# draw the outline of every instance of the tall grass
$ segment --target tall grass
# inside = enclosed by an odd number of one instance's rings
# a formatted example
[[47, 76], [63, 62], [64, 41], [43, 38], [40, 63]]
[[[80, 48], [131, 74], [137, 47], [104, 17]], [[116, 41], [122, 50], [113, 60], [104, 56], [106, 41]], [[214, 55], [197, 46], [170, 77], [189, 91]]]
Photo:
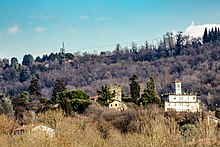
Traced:
[[0, 146], [5, 147], [54, 147], [128, 147], [158, 147], [165, 146], [163, 147], [195, 146], [219, 146], [220, 144], [218, 127], [214, 124], [208, 124], [205, 120], [199, 119], [195, 123], [196, 128], [196, 133], [189, 138], [185, 138], [180, 128], [178, 121], [175, 117], [165, 115], [162, 109], [155, 106], [152, 106], [145, 109], [131, 110], [127, 110], [122, 112], [105, 110], [97, 115], [80, 115], [76, 114], [72, 116], [65, 116], [61, 111], [49, 111], [43, 114], [36, 115], [35, 117], [25, 117], [24, 122], [29, 123], [40, 123], [55, 128], [56, 132], [56, 136], [52, 138], [48, 137], [41, 133], [28, 133], [21, 135], [13, 135], [13, 129], [18, 126], [18, 122], [17, 122], [11, 118], [4, 115], [0, 115]]

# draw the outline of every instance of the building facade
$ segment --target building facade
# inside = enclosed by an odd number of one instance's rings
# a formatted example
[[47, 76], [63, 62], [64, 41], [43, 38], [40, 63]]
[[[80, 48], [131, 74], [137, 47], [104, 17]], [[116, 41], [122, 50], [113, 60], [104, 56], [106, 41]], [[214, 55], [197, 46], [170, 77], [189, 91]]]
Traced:
[[121, 95], [121, 93], [122, 89], [120, 85], [115, 84], [110, 87], [110, 92], [113, 93], [113, 92], [115, 93], [115, 97], [111, 99], [114, 101], [109, 104], [109, 109], [119, 110], [123, 111], [121, 110], [126, 110], [127, 108], [126, 104], [122, 102]]
[[198, 100], [196, 95], [192, 94], [188, 94], [182, 93], [181, 87], [181, 83], [180, 81], [176, 81], [174, 82], [175, 86], [175, 93], [171, 94], [163, 94], [161, 98], [164, 103], [164, 107], [166, 112], [169, 111], [186, 112], [196, 112], [200, 111], [200, 104], [199, 100]]

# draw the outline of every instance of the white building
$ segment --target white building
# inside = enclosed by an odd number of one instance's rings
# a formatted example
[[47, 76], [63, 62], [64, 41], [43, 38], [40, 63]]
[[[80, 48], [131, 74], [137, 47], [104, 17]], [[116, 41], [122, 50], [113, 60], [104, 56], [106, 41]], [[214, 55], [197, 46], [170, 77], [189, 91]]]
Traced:
[[45, 134], [46, 136], [53, 137], [55, 136], [55, 130], [49, 127], [42, 124], [27, 124], [29, 125], [24, 125], [20, 127], [15, 129], [14, 132], [15, 135], [19, 135], [23, 134], [28, 133], [34, 134], [41, 133]]
[[200, 105], [196, 95], [190, 94], [186, 94], [182, 93], [181, 86], [181, 82], [179, 81], [175, 81], [175, 93], [173, 94], [168, 94], [162, 95], [162, 99], [164, 102], [165, 111], [171, 111], [173, 110], [179, 112], [184, 112], [182, 111], [189, 112], [196, 112], [200, 111]]

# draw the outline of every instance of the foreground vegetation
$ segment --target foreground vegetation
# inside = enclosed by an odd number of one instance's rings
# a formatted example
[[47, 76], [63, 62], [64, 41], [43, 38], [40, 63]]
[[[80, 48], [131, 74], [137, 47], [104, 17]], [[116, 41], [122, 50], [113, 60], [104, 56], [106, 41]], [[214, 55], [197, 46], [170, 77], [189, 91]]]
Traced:
[[62, 146], [91, 147], [91, 146], [98, 147], [104, 147], [111, 146], [116, 147], [120, 146], [125, 147], [130, 146], [134, 147], [143, 146], [155, 147], [166, 146], [220, 146], [219, 130], [217, 126], [213, 124], [207, 124], [206, 120], [197, 114], [186, 114], [164, 113], [163, 110], [154, 105], [148, 106], [147, 108], [131, 109], [122, 112], [116, 111], [104, 110], [100, 107], [98, 107], [94, 104], [88, 107], [84, 115], [74, 114], [71, 116], [65, 116], [62, 111], [49, 111], [36, 115], [35, 117], [25, 116], [22, 123], [42, 123], [55, 129], [57, 135], [53, 138], [48, 138], [43, 134], [36, 134], [12, 135], [13, 129], [19, 125], [19, 122], [5, 115], [0, 115], [0, 146], [20, 146], [24, 147], [32, 145], [33, 146]]

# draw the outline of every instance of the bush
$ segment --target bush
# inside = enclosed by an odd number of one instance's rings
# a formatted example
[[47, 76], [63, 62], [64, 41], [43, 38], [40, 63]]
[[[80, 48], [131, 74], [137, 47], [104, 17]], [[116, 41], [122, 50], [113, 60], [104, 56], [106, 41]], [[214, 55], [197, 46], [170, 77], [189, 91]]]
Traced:
[[219, 118], [220, 120], [220, 108], [216, 110], [215, 113], [215, 117]]
[[180, 127], [181, 133], [183, 137], [187, 140], [191, 139], [196, 136], [198, 131], [196, 126], [193, 124], [184, 124], [184, 125]]

